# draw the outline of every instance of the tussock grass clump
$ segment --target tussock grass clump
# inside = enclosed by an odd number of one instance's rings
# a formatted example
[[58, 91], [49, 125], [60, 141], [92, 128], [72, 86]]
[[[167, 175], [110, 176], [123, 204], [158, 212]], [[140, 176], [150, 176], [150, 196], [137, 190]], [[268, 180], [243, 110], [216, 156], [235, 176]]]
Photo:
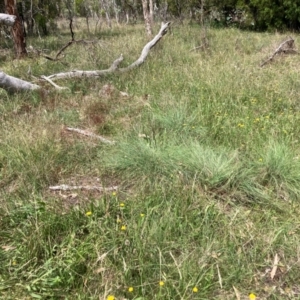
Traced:
[[[129, 72], [101, 78], [66, 80], [57, 83], [68, 88], [62, 92], [34, 93], [11, 95], [0, 91], [0, 298], [7, 299], [222, 299], [247, 298], [251, 292], [263, 299], [297, 299], [299, 290], [299, 199], [300, 191], [299, 138], [299, 74], [296, 56], [279, 57], [263, 68], [258, 67], [273, 51], [272, 47], [285, 39], [285, 35], [248, 32], [231, 29], [208, 28], [209, 49], [205, 51], [192, 50], [201, 43], [200, 28], [194, 25], [174, 24], [172, 31], [155, 46], [143, 66]], [[77, 43], [67, 48], [62, 63], [49, 61], [32, 53], [29, 59], [11, 62], [3, 57], [3, 71], [24, 79], [75, 69], [90, 70], [107, 68], [122, 52], [124, 56], [123, 67], [135, 61], [147, 41], [142, 24], [133, 26], [115, 27], [88, 34], [98, 40], [93, 43]], [[70, 37], [67, 26], [59, 34], [42, 39], [28, 39], [28, 43], [54, 57]], [[62, 184], [110, 187], [118, 186], [118, 190], [70, 190], [50, 191], [49, 186]], [[99, 140], [68, 132], [65, 127], [74, 127], [87, 130], [115, 141], [114, 145], [102, 144]], [[76, 38], [86, 38], [86, 29], [76, 29]]]

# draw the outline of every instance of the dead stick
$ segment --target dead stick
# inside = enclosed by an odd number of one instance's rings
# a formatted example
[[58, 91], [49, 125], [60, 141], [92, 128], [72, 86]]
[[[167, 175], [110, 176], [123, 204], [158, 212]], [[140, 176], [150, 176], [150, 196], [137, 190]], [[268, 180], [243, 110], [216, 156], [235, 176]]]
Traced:
[[80, 186], [82, 185], [77, 186], [73, 186], [62, 184], [63, 185], [54, 186], [50, 186], [49, 189], [53, 191], [57, 191], [61, 190], [65, 191], [78, 190], [95, 190], [100, 192], [104, 192], [113, 191], [118, 189], [118, 186], [114, 186], [106, 188], [99, 186], [88, 186], [90, 185], [84, 186]]
[[97, 135], [88, 131], [76, 128], [67, 127], [66, 129], [69, 131], [72, 131], [86, 136], [96, 138], [100, 140], [104, 143], [111, 144], [115, 144], [115, 141], [112, 141], [105, 138], [99, 135]]

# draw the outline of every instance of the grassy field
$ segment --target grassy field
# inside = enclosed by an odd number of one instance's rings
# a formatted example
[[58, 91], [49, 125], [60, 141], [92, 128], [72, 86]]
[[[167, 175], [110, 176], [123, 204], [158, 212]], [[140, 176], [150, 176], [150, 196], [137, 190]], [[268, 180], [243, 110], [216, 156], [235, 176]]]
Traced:
[[[49, 92], [10, 95], [0, 90], [0, 299], [7, 299], [209, 299], [248, 299], [251, 292], [259, 299], [300, 299], [300, 159], [300, 106], [299, 102], [300, 76], [298, 55], [279, 56], [261, 69], [260, 63], [267, 59], [287, 36], [287, 34], [256, 33], [231, 29], [207, 29], [209, 48], [202, 50], [192, 50], [202, 44], [201, 29], [196, 25], [179, 25], [174, 23], [171, 30], [151, 52], [144, 65], [129, 72], [100, 78], [56, 81], [69, 89], [59, 93], [46, 83], [41, 83]], [[122, 52], [124, 56], [123, 67], [136, 60], [147, 40], [142, 25], [124, 27], [104, 28], [88, 37], [99, 41], [92, 44], [74, 44], [67, 49], [61, 62], [53, 62], [31, 54], [24, 60], [14, 60], [11, 45], [2, 41], [0, 53], [1, 68], [5, 73], [35, 82], [39, 76], [77, 69], [85, 70], [106, 69]], [[47, 49], [47, 54], [54, 56], [70, 37], [66, 31], [43, 39], [28, 39], [27, 43], [35, 48]], [[62, 184], [88, 186], [119, 187], [115, 190], [98, 191], [94, 190], [51, 191], [48, 187]], [[103, 143], [96, 139], [67, 131], [66, 126], [84, 129], [115, 141], [113, 145]], [[87, 38], [87, 33], [76, 28], [76, 39]], [[298, 36], [294, 35], [296, 46], [300, 42]]]

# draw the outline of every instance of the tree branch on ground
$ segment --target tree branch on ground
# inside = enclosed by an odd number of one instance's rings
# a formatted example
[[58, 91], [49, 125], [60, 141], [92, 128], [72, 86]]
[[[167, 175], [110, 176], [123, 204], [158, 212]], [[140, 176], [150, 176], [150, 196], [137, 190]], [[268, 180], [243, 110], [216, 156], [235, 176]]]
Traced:
[[290, 38], [280, 44], [273, 54], [265, 61], [259, 66], [262, 67], [272, 61], [276, 55], [283, 54], [298, 54], [298, 53], [295, 49], [295, 43], [294, 39], [290, 37]]
[[91, 132], [84, 130], [76, 128], [68, 127], [67, 126], [66, 130], [74, 132], [90, 137], [99, 139], [102, 142], [108, 144], [115, 144], [115, 141], [112, 141], [105, 138], [99, 135], [97, 135]]
[[50, 79], [45, 76], [41, 76], [41, 78], [45, 80], [55, 87], [57, 90], [64, 90], [68, 89], [69, 91], [69, 88], [67, 87], [63, 87], [59, 86], [56, 84]]
[[170, 22], [162, 23], [161, 27], [157, 35], [149, 42], [145, 45], [142, 51], [140, 56], [137, 60], [127, 67], [123, 68], [118, 68], [119, 63], [124, 59], [122, 55], [117, 59], [114, 62], [110, 68], [105, 70], [99, 70], [87, 71], [77, 70], [66, 72], [59, 73], [48, 76], [48, 78], [52, 80], [72, 78], [89, 77], [97, 77], [106, 75], [117, 71], [122, 73], [130, 70], [143, 64], [147, 57], [151, 48], [153, 48], [167, 32], [170, 24]]
[[58, 191], [62, 190], [64, 191], [79, 190], [83, 190], [105, 192], [114, 191], [118, 189], [118, 186], [114, 186], [106, 188], [99, 186], [92, 186], [88, 185], [84, 186], [82, 185], [76, 186], [72, 186], [63, 184], [61, 185], [55, 186], [51, 186], [48, 188], [52, 191]]
[[[45, 80], [49, 82], [53, 85], [53, 80], [62, 79], [76, 78], [87, 77], [98, 77], [103, 76], [117, 72], [123, 73], [131, 70], [143, 64], [147, 57], [150, 51], [160, 40], [168, 31], [169, 26], [171, 22], [162, 23], [159, 31], [157, 35], [149, 42], [145, 45], [143, 49], [139, 58], [134, 62], [130, 65], [124, 68], [118, 68], [123, 59], [122, 53], [119, 58], [116, 59], [108, 69], [104, 70], [99, 70], [83, 71], [77, 70], [66, 72], [59, 73], [48, 76], [41, 76], [41, 79]], [[0, 87], [10, 92], [16, 92], [20, 91], [41, 89], [40, 86], [8, 75], [1, 71], [0, 72]], [[56, 89], [63, 89], [57, 86]]]
[[29, 82], [23, 80], [12, 76], [10, 76], [1, 71], [0, 72], [0, 88], [2, 88], [8, 91], [9, 92], [16, 92], [32, 90], [37, 90], [41, 88], [39, 85], [33, 84]]

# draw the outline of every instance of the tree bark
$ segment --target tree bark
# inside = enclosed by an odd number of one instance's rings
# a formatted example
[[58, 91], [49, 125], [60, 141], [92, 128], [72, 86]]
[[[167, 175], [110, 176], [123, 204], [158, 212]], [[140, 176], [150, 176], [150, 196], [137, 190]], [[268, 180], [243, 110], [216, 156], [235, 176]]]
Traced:
[[16, 4], [16, 0], [5, 0], [6, 13], [10, 15], [12, 15], [16, 16], [16, 20], [13, 26], [11, 31], [14, 41], [14, 45], [17, 58], [19, 58], [23, 57], [27, 55], [26, 44], [23, 28], [22, 22], [17, 10]]

